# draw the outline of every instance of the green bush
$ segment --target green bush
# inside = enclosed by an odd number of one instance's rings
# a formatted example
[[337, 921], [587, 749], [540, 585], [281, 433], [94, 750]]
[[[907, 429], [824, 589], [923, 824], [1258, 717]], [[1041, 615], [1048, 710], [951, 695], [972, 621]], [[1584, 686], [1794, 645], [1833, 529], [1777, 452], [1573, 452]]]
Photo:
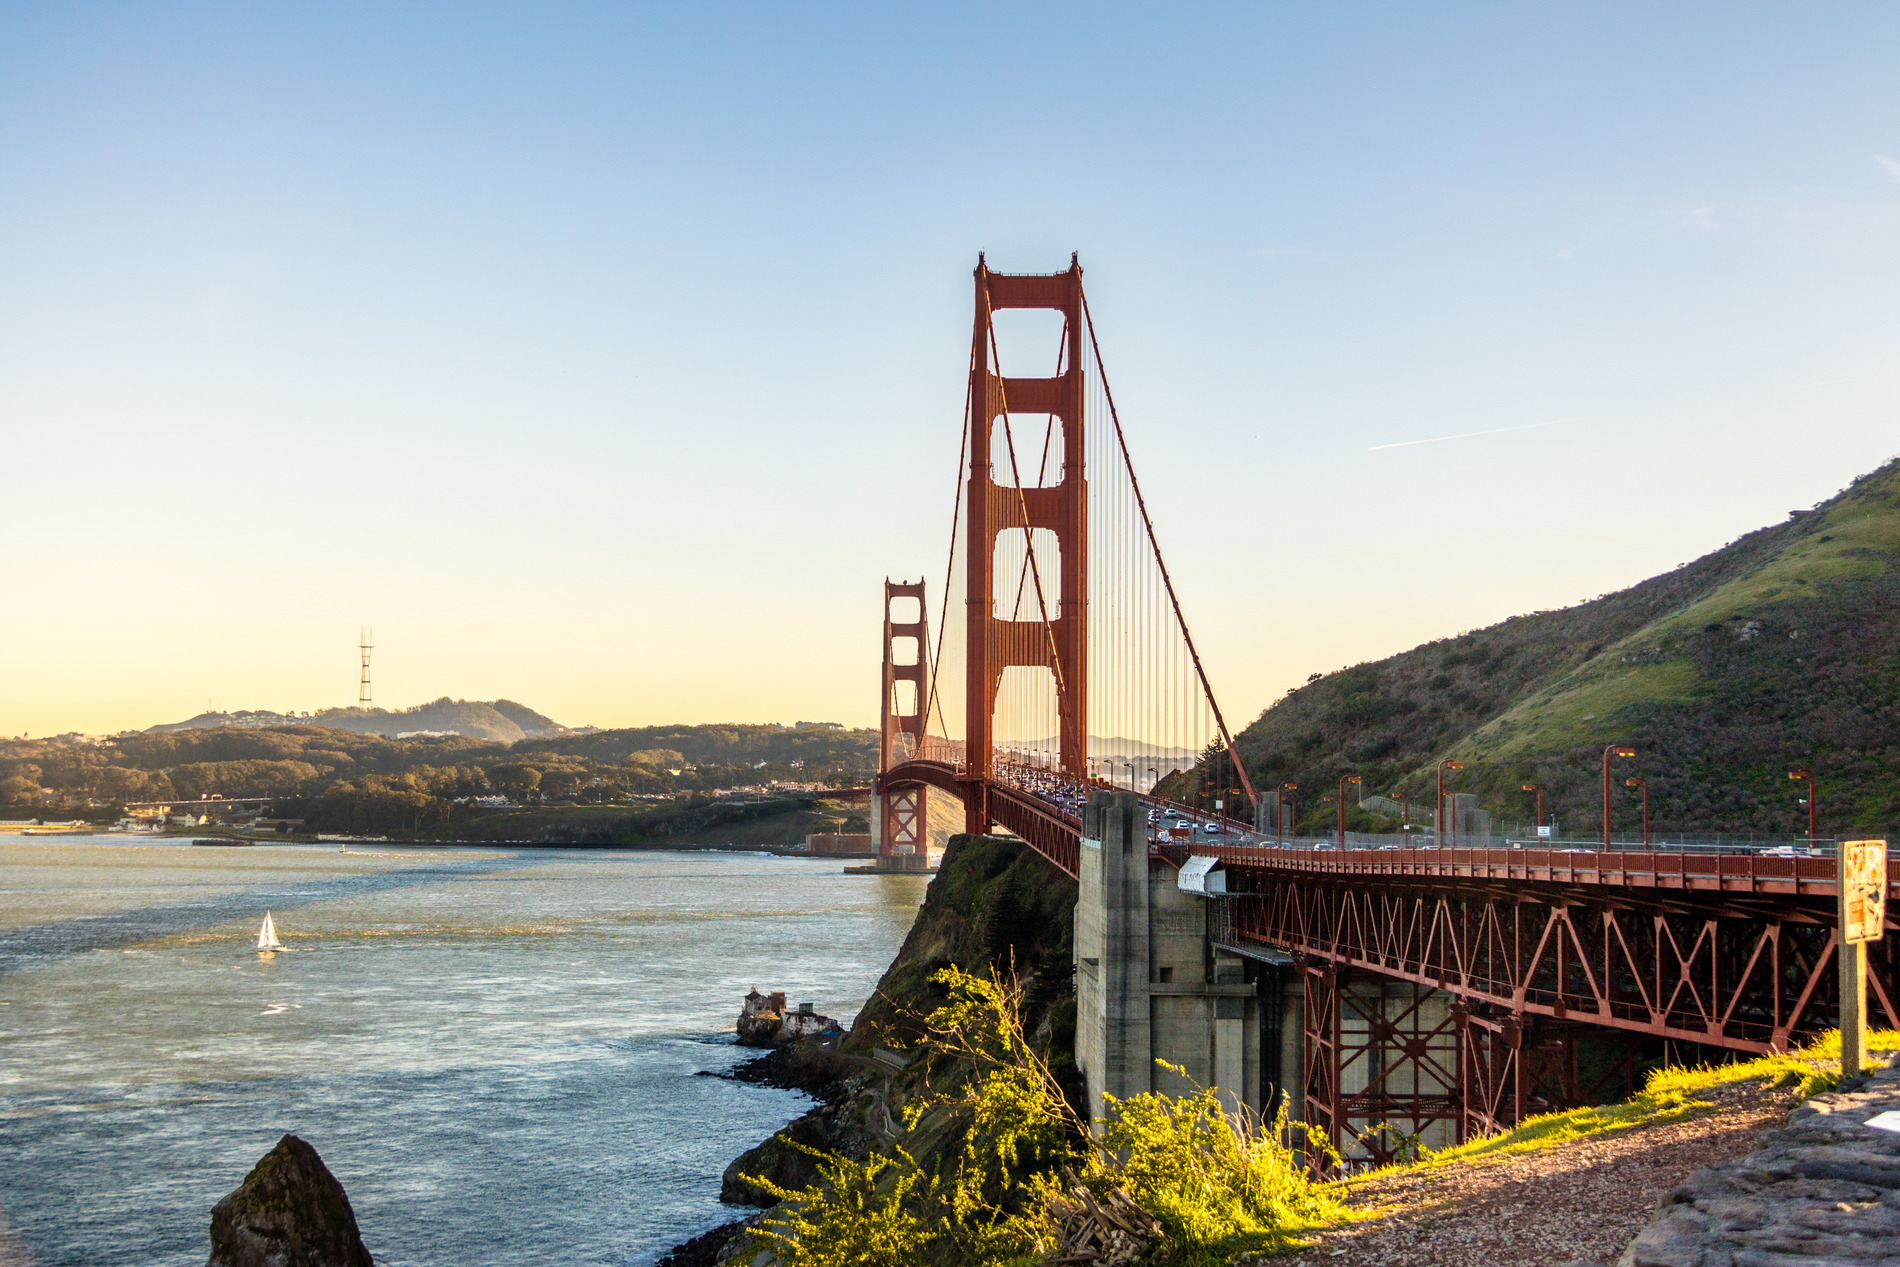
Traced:
[[[1329, 1189], [1314, 1183], [1291, 1139], [1298, 1127], [1288, 1123], [1284, 1103], [1271, 1122], [1263, 1124], [1244, 1107], [1227, 1103], [1212, 1089], [1200, 1088], [1195, 1095], [1179, 1097], [1150, 1093], [1119, 1100], [1107, 1096], [1109, 1113], [1098, 1154], [1097, 1181], [1125, 1187], [1140, 1206], [1158, 1218], [1168, 1238], [1165, 1262], [1181, 1266], [1224, 1263], [1240, 1252], [1285, 1249], [1298, 1244], [1300, 1233], [1341, 1221], [1347, 1214]], [[1185, 1069], [1160, 1063], [1185, 1078]]]
[[[1011, 975], [976, 976], [953, 966], [932, 975], [950, 997], [927, 1018], [925, 1048], [933, 1070], [947, 1071], [952, 1086], [905, 1106], [903, 1145], [864, 1163], [806, 1148], [821, 1161], [817, 1183], [789, 1191], [757, 1177], [747, 1179], [782, 1200], [757, 1237], [785, 1263], [811, 1267], [966, 1265], [970, 1267], [1026, 1267], [1060, 1253], [1061, 1228], [1050, 1206], [1077, 1184], [1105, 1199], [1122, 1189], [1160, 1224], [1164, 1237], [1147, 1259], [1160, 1267], [1210, 1267], [1244, 1251], [1290, 1248], [1301, 1233], [1348, 1217], [1329, 1190], [1313, 1182], [1292, 1144], [1284, 1110], [1268, 1125], [1242, 1110], [1237, 1114], [1210, 1088], [1182, 1098], [1150, 1093], [1107, 1102], [1108, 1122], [1097, 1137], [1064, 1098], [1045, 1057], [1024, 1036], [1021, 992]], [[912, 1157], [932, 1138], [944, 1141], [929, 1169]]]

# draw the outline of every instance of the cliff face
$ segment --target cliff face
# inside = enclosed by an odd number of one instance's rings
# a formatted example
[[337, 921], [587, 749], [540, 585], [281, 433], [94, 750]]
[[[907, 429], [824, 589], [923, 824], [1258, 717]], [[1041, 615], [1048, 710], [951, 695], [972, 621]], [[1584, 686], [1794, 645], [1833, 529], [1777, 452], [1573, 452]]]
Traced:
[[[731, 1164], [722, 1185], [722, 1200], [763, 1206], [772, 1200], [740, 1176], [761, 1175], [784, 1187], [801, 1187], [816, 1177], [813, 1159], [790, 1146], [790, 1141], [860, 1158], [886, 1147], [901, 1130], [903, 1103], [921, 1090], [926, 1076], [939, 1091], [963, 1073], [904, 1053], [921, 1039], [923, 1019], [947, 997], [928, 977], [951, 963], [974, 973], [1013, 968], [1024, 988], [1027, 1029], [1033, 1041], [1047, 1050], [1050, 1066], [1076, 1104], [1085, 1094], [1073, 1060], [1076, 1006], [1072, 975], [1073, 916], [1077, 884], [1017, 840], [959, 835], [951, 838], [910, 933], [841, 1047], [853, 1070], [834, 1097]], [[930, 1167], [930, 1150], [953, 1139], [951, 1124], [925, 1122], [922, 1136], [927, 1150], [916, 1159]]]
[[1072, 974], [1073, 920], [1078, 885], [1016, 839], [959, 835], [951, 838], [915, 923], [844, 1043], [847, 1053], [869, 1056], [875, 1047], [909, 1047], [921, 1038], [921, 1020], [947, 999], [941, 987], [928, 982], [929, 975], [951, 963], [979, 975], [992, 967], [1014, 971], [1024, 985], [1031, 1038], [1050, 1045], [1065, 1061], [1072, 1042], [1075, 1008]]

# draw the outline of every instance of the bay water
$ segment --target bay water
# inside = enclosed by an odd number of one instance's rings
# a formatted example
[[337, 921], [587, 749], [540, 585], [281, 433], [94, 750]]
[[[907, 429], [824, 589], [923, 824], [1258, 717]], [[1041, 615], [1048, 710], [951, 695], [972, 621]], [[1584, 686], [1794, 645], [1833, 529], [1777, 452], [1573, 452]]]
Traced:
[[[778, 990], [849, 1023], [899, 946], [923, 897], [924, 876], [845, 876], [839, 862], [717, 852], [303, 846], [193, 847], [180, 840], [0, 836], [0, 1252], [41, 1266], [204, 1263], [211, 1208], [286, 1131], [311, 1142], [346, 1188], [376, 1262], [399, 1267], [493, 1264], [647, 1264], [679, 1240], [744, 1213], [717, 1204], [720, 1172], [736, 1155], [809, 1107], [805, 1095], [711, 1077], [755, 1053], [732, 1046], [732, 1023], [747, 989]], [[253, 946], [267, 908], [287, 951], [260, 955]]]

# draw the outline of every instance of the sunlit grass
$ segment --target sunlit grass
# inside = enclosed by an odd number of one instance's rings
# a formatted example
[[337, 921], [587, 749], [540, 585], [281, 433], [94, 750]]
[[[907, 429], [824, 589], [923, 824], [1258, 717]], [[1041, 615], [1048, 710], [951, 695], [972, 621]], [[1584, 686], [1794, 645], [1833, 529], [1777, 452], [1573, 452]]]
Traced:
[[1602, 742], [1618, 733], [1617, 714], [1629, 706], [1689, 700], [1709, 687], [1708, 678], [1691, 662], [1684, 658], [1630, 667], [1615, 663], [1605, 655], [1557, 688], [1534, 695], [1489, 724], [1455, 750], [1459, 753], [1498, 759], [1522, 752], [1559, 749], [1587, 742]]
[[[1840, 1035], [1834, 1030], [1795, 1052], [1769, 1054], [1729, 1064], [1661, 1068], [1650, 1073], [1641, 1092], [1624, 1103], [1565, 1110], [1528, 1119], [1514, 1130], [1430, 1153], [1413, 1168], [1433, 1168], [1453, 1163], [1526, 1154], [1555, 1148], [1570, 1141], [1691, 1118], [1715, 1111], [1716, 1105], [1701, 1097], [1722, 1087], [1751, 1083], [1793, 1088], [1797, 1101], [1833, 1090], [1839, 1083]], [[1900, 1052], [1900, 1031], [1876, 1031], [1869, 1035], [1869, 1051]]]

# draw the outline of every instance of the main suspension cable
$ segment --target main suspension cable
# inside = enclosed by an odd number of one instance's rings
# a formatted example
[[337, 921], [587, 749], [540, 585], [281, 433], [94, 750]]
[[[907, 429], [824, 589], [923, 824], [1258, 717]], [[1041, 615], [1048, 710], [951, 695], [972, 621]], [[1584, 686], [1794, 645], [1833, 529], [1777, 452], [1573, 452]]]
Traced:
[[937, 642], [933, 652], [930, 677], [930, 693], [925, 715], [925, 730], [927, 734], [931, 712], [936, 711], [946, 739], [950, 738], [947, 720], [943, 717], [938, 692], [938, 675], [941, 665], [941, 656], [948, 629], [947, 612], [957, 550], [961, 503], [963, 499], [966, 458], [969, 451], [970, 429], [973, 410], [975, 354], [972, 350], [970, 383], [966, 390], [966, 406], [958, 461], [952, 525]]

